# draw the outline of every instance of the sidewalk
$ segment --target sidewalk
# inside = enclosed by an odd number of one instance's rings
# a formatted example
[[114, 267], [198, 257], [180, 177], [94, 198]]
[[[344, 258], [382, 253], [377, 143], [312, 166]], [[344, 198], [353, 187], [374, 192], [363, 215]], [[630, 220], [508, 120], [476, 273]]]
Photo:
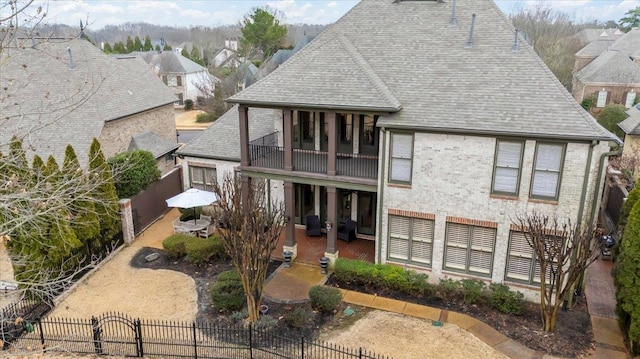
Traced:
[[615, 288], [611, 271], [615, 265], [612, 261], [607, 261], [598, 259], [588, 267], [586, 274], [586, 284], [585, 293], [587, 300], [589, 313], [591, 317], [592, 327], [596, 344], [596, 352], [590, 357], [594, 359], [625, 359], [630, 357], [626, 351], [623, 336], [618, 324], [615, 309], [616, 304], [615, 295]]

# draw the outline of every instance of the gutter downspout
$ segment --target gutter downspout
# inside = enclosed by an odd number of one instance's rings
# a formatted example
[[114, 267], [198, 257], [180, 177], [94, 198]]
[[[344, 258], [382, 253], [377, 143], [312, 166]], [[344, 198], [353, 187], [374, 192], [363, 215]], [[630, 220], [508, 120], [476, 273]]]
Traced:
[[382, 142], [380, 170], [380, 175], [378, 183], [378, 197], [377, 195], [378, 203], [378, 217], [376, 235], [377, 259], [376, 263], [382, 263], [381, 257], [382, 235], [381, 231], [382, 227], [383, 210], [384, 188], [385, 175], [386, 161], [386, 144], [387, 140], [386, 135], [387, 134], [386, 130], [383, 126], [380, 130], [381, 132]]

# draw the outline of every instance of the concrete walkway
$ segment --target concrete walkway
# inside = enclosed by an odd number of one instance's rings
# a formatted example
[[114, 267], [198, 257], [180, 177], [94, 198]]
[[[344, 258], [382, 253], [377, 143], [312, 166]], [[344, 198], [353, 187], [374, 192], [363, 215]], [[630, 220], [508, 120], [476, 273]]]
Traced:
[[589, 313], [591, 318], [592, 327], [596, 344], [596, 351], [590, 358], [597, 359], [625, 359], [630, 357], [625, 348], [624, 339], [623, 335], [619, 327], [615, 310], [616, 303], [615, 296], [615, 288], [611, 272], [615, 265], [612, 261], [602, 260], [598, 259], [587, 268], [585, 293], [587, 300]]

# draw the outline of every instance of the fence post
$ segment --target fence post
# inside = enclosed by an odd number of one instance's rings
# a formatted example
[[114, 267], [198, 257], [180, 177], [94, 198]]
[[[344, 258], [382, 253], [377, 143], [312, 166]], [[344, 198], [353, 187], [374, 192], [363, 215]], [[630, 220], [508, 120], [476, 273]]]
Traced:
[[43, 352], [46, 352], [46, 349], [44, 336], [43, 329], [40, 316], [39, 318], [38, 316], [37, 322], [40, 335], [41, 345], [43, 349]]
[[359, 347], [359, 359], [362, 359], [363, 358], [362, 353], [362, 347]]
[[198, 357], [197, 344], [196, 325], [195, 321], [193, 322], [192, 323], [193, 340], [194, 346], [194, 358], [197, 359]]
[[301, 359], [304, 359], [304, 351], [305, 345], [304, 336], [301, 336]]
[[139, 357], [144, 357], [143, 341], [142, 338], [141, 323], [140, 319], [136, 319], [135, 321], [134, 319], [134, 324], [136, 337], [137, 355]]
[[250, 359], [253, 359], [253, 345], [252, 332], [253, 328], [252, 323], [249, 323], [249, 345], [250, 355]]
[[99, 326], [97, 318], [93, 317], [92, 315], [91, 320], [93, 336], [94, 350], [96, 354], [102, 354], [101, 341], [101, 332], [102, 332]]

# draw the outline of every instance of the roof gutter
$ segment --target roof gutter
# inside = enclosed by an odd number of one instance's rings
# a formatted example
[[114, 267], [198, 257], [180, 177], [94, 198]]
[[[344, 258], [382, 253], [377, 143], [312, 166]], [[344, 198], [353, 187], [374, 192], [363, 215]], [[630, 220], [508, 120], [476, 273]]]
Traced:
[[289, 107], [303, 109], [337, 110], [368, 112], [372, 111], [377, 112], [383, 112], [387, 113], [392, 112], [399, 112], [403, 107], [379, 106], [381, 107], [372, 106], [354, 106], [346, 105], [324, 104], [293, 103], [280, 103], [264, 101], [251, 101], [235, 100], [228, 97], [225, 102], [238, 104], [250, 107], [266, 108], [283, 107]]
[[180, 156], [181, 158], [185, 157], [206, 158], [204, 159], [220, 160], [234, 162], [240, 162], [240, 158], [234, 158], [224, 157], [214, 156], [202, 154], [177, 151], [176, 154]]

